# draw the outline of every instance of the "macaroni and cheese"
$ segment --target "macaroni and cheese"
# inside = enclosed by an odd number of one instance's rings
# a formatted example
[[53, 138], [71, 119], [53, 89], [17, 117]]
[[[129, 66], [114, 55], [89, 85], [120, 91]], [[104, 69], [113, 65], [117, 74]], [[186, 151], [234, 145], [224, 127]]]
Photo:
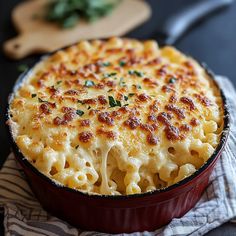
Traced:
[[57, 52], [39, 62], [24, 80], [12, 99], [9, 112], [10, 116], [9, 122], [15, 142], [25, 157], [41, 172], [59, 184], [81, 191], [93, 194], [120, 195], [141, 193], [167, 187], [191, 175], [205, 163], [213, 153], [218, 144], [223, 127], [223, 108], [220, 92], [214, 83], [198, 63], [170, 46], [159, 48], [155, 41], [141, 41], [115, 37], [104, 41], [100, 40], [84, 41]]

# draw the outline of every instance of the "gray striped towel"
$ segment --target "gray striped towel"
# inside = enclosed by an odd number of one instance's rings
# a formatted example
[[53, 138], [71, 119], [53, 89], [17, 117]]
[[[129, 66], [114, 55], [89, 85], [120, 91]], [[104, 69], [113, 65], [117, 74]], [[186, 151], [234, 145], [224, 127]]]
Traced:
[[[199, 201], [193, 209], [179, 219], [174, 219], [166, 226], [153, 232], [137, 232], [132, 235], [202, 235], [214, 228], [236, 217], [236, 156], [235, 152], [236, 148], [236, 116], [231, 116], [231, 129], [228, 141], [224, 151], [217, 164], [210, 178], [210, 182], [208, 187]], [[13, 154], [10, 154], [0, 172], [0, 208], [4, 208], [4, 219], [5, 235], [27, 235], [34, 236], [45, 235], [52, 236], [63, 235], [67, 236], [72, 235], [106, 235], [102, 233], [82, 231], [71, 226], [65, 222], [51, 215], [44, 211], [35, 197], [25, 180], [25, 176], [15, 160]], [[218, 76], [217, 80], [224, 91], [226, 95], [231, 114], [233, 115], [236, 110], [236, 94], [232, 84], [228, 79]]]

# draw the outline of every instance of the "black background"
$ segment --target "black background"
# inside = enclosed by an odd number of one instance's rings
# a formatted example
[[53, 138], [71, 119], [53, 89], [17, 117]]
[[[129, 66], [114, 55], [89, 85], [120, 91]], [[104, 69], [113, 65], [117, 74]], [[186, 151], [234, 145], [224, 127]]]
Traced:
[[[179, 49], [192, 56], [202, 62], [206, 62], [211, 69], [217, 74], [226, 75], [236, 86], [236, 3], [233, 3], [233, 5], [212, 15], [203, 21], [199, 23], [174, 45]], [[0, 83], [1, 81], [0, 91], [0, 167], [11, 150], [7, 137], [5, 127], [5, 113], [7, 98], [15, 81], [19, 74], [17, 67], [22, 63], [30, 65], [34, 63], [41, 56], [37, 55], [28, 57], [20, 61], [13, 61], [5, 57], [1, 46], [0, 59]], [[152, 8], [152, 16], [148, 21], [138, 28], [128, 34], [129, 37], [134, 37], [142, 39], [149, 38], [155, 38], [155, 32], [160, 24], [173, 13], [177, 10], [199, 0], [148, 0], [148, 1]], [[17, 34], [11, 22], [10, 16], [12, 8], [18, 3], [22, 1], [19, 0], [0, 0], [0, 46], [6, 40], [16, 35]], [[236, 225], [228, 223], [214, 230], [206, 235], [236, 235]], [[0, 235], [3, 235], [3, 228], [0, 224]], [[0, 214], [0, 223], [4, 217]]]

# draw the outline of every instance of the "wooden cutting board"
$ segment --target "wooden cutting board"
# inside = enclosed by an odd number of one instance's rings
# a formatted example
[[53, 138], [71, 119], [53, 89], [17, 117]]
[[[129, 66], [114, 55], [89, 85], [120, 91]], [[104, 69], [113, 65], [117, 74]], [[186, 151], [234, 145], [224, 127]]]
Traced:
[[20, 59], [33, 53], [42, 53], [49, 52], [84, 39], [104, 38], [112, 36], [121, 36], [140, 24], [149, 18], [151, 14], [151, 10], [148, 4], [141, 0], [124, 0], [115, 8], [111, 14], [95, 22], [90, 24], [86, 22], [79, 22], [74, 28], [68, 29], [62, 29], [56, 24], [47, 22], [36, 16], [42, 16], [45, 8], [45, 5], [49, 0], [33, 0], [31, 1], [26, 1], [16, 6], [12, 13], [12, 19], [15, 26], [19, 33], [18, 36], [5, 42], [3, 46], [5, 53], [10, 57], [14, 59]]

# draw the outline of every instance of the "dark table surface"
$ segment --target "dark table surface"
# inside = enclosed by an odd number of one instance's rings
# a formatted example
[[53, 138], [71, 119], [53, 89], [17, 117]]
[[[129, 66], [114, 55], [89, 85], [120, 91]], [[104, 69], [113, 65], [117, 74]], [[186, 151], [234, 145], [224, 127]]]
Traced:
[[[178, 41], [175, 46], [186, 53], [191, 55], [200, 61], [208, 63], [207, 64], [215, 73], [228, 76], [235, 86], [236, 84], [236, 2], [230, 7], [218, 12], [206, 20], [199, 23], [192, 30], [185, 34], [183, 38]], [[10, 151], [10, 147], [5, 130], [4, 119], [5, 110], [7, 98], [15, 81], [19, 74], [17, 67], [22, 63], [30, 65], [34, 63], [39, 57], [39, 55], [31, 56], [19, 61], [12, 61], [4, 56], [1, 47], [0, 56], [0, 73], [2, 86], [0, 86], [0, 167]], [[128, 36], [143, 39], [153, 37], [154, 34], [159, 25], [169, 16], [174, 12], [186, 5], [199, 0], [148, 0], [152, 8], [153, 13], [151, 19], [141, 26], [128, 34]], [[21, 0], [0, 0], [0, 46], [6, 40], [16, 35], [17, 34], [11, 22], [10, 15], [12, 8]], [[236, 235], [236, 224], [227, 223], [222, 226], [208, 233], [207, 235], [213, 236], [230, 235]], [[0, 235], [3, 235], [3, 226], [0, 224]], [[0, 223], [3, 220], [3, 215], [0, 214]]]

